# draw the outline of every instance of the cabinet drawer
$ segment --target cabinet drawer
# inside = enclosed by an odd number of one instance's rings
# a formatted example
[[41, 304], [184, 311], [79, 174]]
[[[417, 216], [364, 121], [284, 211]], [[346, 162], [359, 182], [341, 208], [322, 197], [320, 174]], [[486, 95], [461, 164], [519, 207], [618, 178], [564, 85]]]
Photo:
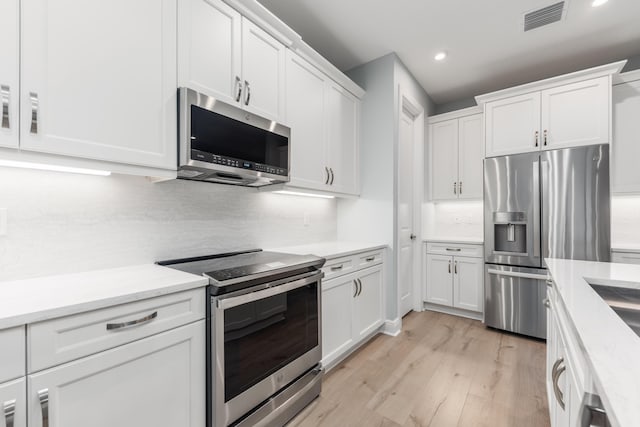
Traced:
[[617, 252], [612, 252], [612, 262], [617, 263], [640, 264], [640, 253]]
[[38, 323], [28, 326], [28, 369], [30, 373], [73, 360], [130, 342], [205, 318], [205, 290], [201, 288], [193, 290], [158, 297]]
[[324, 279], [327, 280], [333, 277], [337, 277], [351, 272], [354, 270], [354, 257], [342, 257], [340, 258], [328, 259], [322, 269], [322, 270], [325, 275]]
[[379, 250], [357, 255], [357, 261], [356, 259], [357, 268], [361, 269], [362, 268], [367, 268], [374, 265], [381, 263], [383, 254], [382, 250]]
[[455, 256], [461, 256], [483, 258], [483, 245], [461, 244], [433, 243], [427, 242], [427, 253], [432, 254]]
[[25, 357], [25, 329], [21, 326], [0, 331], [0, 383], [26, 375], [24, 363]]

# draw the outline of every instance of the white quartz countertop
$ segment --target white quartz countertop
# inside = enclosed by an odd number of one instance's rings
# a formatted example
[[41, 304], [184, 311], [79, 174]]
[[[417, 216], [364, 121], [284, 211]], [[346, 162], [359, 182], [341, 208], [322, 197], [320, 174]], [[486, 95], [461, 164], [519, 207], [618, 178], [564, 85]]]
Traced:
[[134, 266], [72, 274], [52, 276], [22, 280], [0, 282], [0, 329], [31, 323], [153, 297], [206, 286], [208, 282], [206, 278], [153, 264]]
[[269, 251], [280, 252], [302, 255], [306, 255], [310, 254], [322, 257], [327, 257], [332, 258], [351, 255], [365, 251], [386, 248], [387, 245], [379, 242], [375, 243], [337, 241], [321, 242], [295, 246], [264, 249]]
[[597, 389], [614, 426], [637, 426], [640, 418], [640, 339], [618, 316], [591, 287], [588, 282], [603, 285], [628, 287], [640, 289], [640, 265], [547, 259], [547, 266], [573, 326], [584, 349]]
[[441, 236], [430, 236], [422, 239], [426, 242], [439, 243], [451, 243], [472, 244], [483, 244], [484, 242], [483, 237], [463, 237]]

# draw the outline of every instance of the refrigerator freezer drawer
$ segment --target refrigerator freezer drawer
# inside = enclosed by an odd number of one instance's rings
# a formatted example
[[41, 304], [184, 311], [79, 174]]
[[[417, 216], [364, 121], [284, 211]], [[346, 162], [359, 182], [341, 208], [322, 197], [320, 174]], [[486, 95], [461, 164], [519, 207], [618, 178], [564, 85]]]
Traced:
[[485, 324], [491, 327], [543, 339], [546, 339], [546, 309], [543, 301], [546, 296], [546, 288], [547, 270], [515, 267], [485, 264]]

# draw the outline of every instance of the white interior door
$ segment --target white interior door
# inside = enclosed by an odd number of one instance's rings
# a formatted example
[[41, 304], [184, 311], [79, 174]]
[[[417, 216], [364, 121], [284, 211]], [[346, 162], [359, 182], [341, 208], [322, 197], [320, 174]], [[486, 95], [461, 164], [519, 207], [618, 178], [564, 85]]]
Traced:
[[413, 271], [414, 249], [414, 193], [413, 166], [414, 156], [413, 152], [416, 130], [414, 116], [404, 108], [400, 114], [399, 133], [398, 164], [398, 205], [397, 209], [398, 223], [398, 281], [399, 303], [399, 316], [403, 316], [413, 309]]

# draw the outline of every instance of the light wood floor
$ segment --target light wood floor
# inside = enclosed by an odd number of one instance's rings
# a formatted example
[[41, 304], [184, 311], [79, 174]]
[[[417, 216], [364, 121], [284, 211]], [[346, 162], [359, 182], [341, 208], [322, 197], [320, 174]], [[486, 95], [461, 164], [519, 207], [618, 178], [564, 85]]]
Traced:
[[480, 322], [432, 312], [409, 313], [403, 320], [403, 331], [397, 338], [379, 335], [329, 373], [324, 380], [321, 396], [289, 423], [289, 427], [331, 426], [407, 426], [444, 426], [539, 427], [549, 426], [549, 421], [545, 386], [545, 343], [489, 329]]

